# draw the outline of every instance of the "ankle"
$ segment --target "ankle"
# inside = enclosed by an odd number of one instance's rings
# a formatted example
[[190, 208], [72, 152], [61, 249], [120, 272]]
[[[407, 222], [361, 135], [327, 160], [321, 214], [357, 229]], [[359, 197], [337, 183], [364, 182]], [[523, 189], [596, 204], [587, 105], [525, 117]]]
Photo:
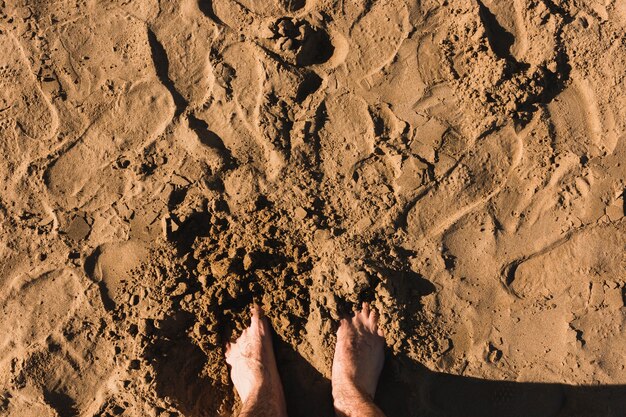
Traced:
[[282, 390], [269, 384], [264, 384], [253, 389], [243, 403], [242, 410], [240, 416], [244, 417], [259, 416], [287, 417], [285, 400]]
[[270, 398], [274, 396], [273, 387], [268, 383], [264, 381], [262, 381], [255, 383], [251, 384], [244, 392], [239, 392], [242, 403], [245, 404], [248, 402], [254, 402], [261, 398]]
[[345, 417], [357, 416], [359, 410], [366, 406], [373, 404], [373, 398], [363, 390], [359, 388], [353, 383], [345, 383], [343, 384], [333, 384], [332, 392], [333, 398], [333, 405], [338, 416]]

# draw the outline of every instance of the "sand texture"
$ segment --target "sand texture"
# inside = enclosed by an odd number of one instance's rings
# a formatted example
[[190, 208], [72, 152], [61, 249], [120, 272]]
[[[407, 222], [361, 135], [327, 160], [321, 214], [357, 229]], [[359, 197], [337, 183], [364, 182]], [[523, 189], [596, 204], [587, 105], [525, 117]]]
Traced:
[[54, 0], [0, 0], [0, 417], [230, 417], [239, 407], [223, 359], [223, 342], [239, 335], [253, 300], [262, 304], [275, 330], [276, 351], [291, 417], [332, 417], [329, 377], [338, 319], [366, 300], [379, 309], [388, 351], [377, 400], [389, 417], [618, 417], [626, 414], [626, 3], [622, 0]]

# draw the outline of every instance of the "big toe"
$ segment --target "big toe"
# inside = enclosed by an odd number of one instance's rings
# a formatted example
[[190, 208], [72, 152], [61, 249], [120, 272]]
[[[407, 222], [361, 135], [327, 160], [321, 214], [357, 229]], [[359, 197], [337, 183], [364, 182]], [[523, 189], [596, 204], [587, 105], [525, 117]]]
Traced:
[[378, 321], [379, 317], [377, 312], [376, 311], [372, 311], [369, 316], [366, 323], [368, 329], [373, 333], [377, 333], [378, 329]]
[[249, 308], [251, 309], [252, 317], [255, 318], [259, 319], [265, 316], [262, 308], [259, 304], [255, 303]]
[[369, 332], [376, 334], [378, 333], [378, 321], [379, 317], [377, 311], [370, 307], [369, 303], [363, 303], [363, 307], [361, 311], [357, 312], [353, 320], [356, 326], [364, 329]]
[[235, 357], [237, 356], [236, 352], [238, 348], [236, 344], [234, 343], [229, 343], [226, 345], [225, 354], [225, 359], [227, 364], [232, 365], [233, 362]]

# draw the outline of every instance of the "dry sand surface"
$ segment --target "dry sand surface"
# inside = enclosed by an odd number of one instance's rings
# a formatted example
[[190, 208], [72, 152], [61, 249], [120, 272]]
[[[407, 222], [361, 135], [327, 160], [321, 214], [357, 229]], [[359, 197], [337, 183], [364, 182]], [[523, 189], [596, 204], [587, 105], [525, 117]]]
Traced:
[[21, 0], [0, 0], [0, 417], [231, 416], [239, 407], [223, 359], [223, 343], [243, 330], [252, 300], [262, 303], [276, 332], [275, 345], [292, 417], [332, 416], [329, 379], [338, 319], [366, 300], [379, 309], [388, 349], [377, 400], [390, 417], [435, 416], [626, 416], [626, 218], [626, 3], [622, 0]]

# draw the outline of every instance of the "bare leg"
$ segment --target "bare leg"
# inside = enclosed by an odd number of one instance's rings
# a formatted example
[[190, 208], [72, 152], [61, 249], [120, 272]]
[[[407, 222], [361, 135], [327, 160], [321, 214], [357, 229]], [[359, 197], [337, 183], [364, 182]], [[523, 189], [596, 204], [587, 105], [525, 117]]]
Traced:
[[240, 417], [287, 417], [286, 408], [283, 390], [277, 368], [271, 340], [271, 326], [259, 306], [255, 305], [252, 309], [252, 315], [251, 324], [234, 343], [228, 345], [226, 351], [226, 361], [231, 367], [231, 378], [236, 390], [242, 401], [243, 405]]
[[383, 332], [377, 327], [378, 317], [375, 311], [371, 310], [368, 304], [364, 303], [361, 311], [350, 319], [342, 319], [337, 334], [337, 340], [332, 369], [332, 389], [335, 411], [338, 417], [384, 417], [382, 411], [372, 402], [384, 361], [384, 345]]

